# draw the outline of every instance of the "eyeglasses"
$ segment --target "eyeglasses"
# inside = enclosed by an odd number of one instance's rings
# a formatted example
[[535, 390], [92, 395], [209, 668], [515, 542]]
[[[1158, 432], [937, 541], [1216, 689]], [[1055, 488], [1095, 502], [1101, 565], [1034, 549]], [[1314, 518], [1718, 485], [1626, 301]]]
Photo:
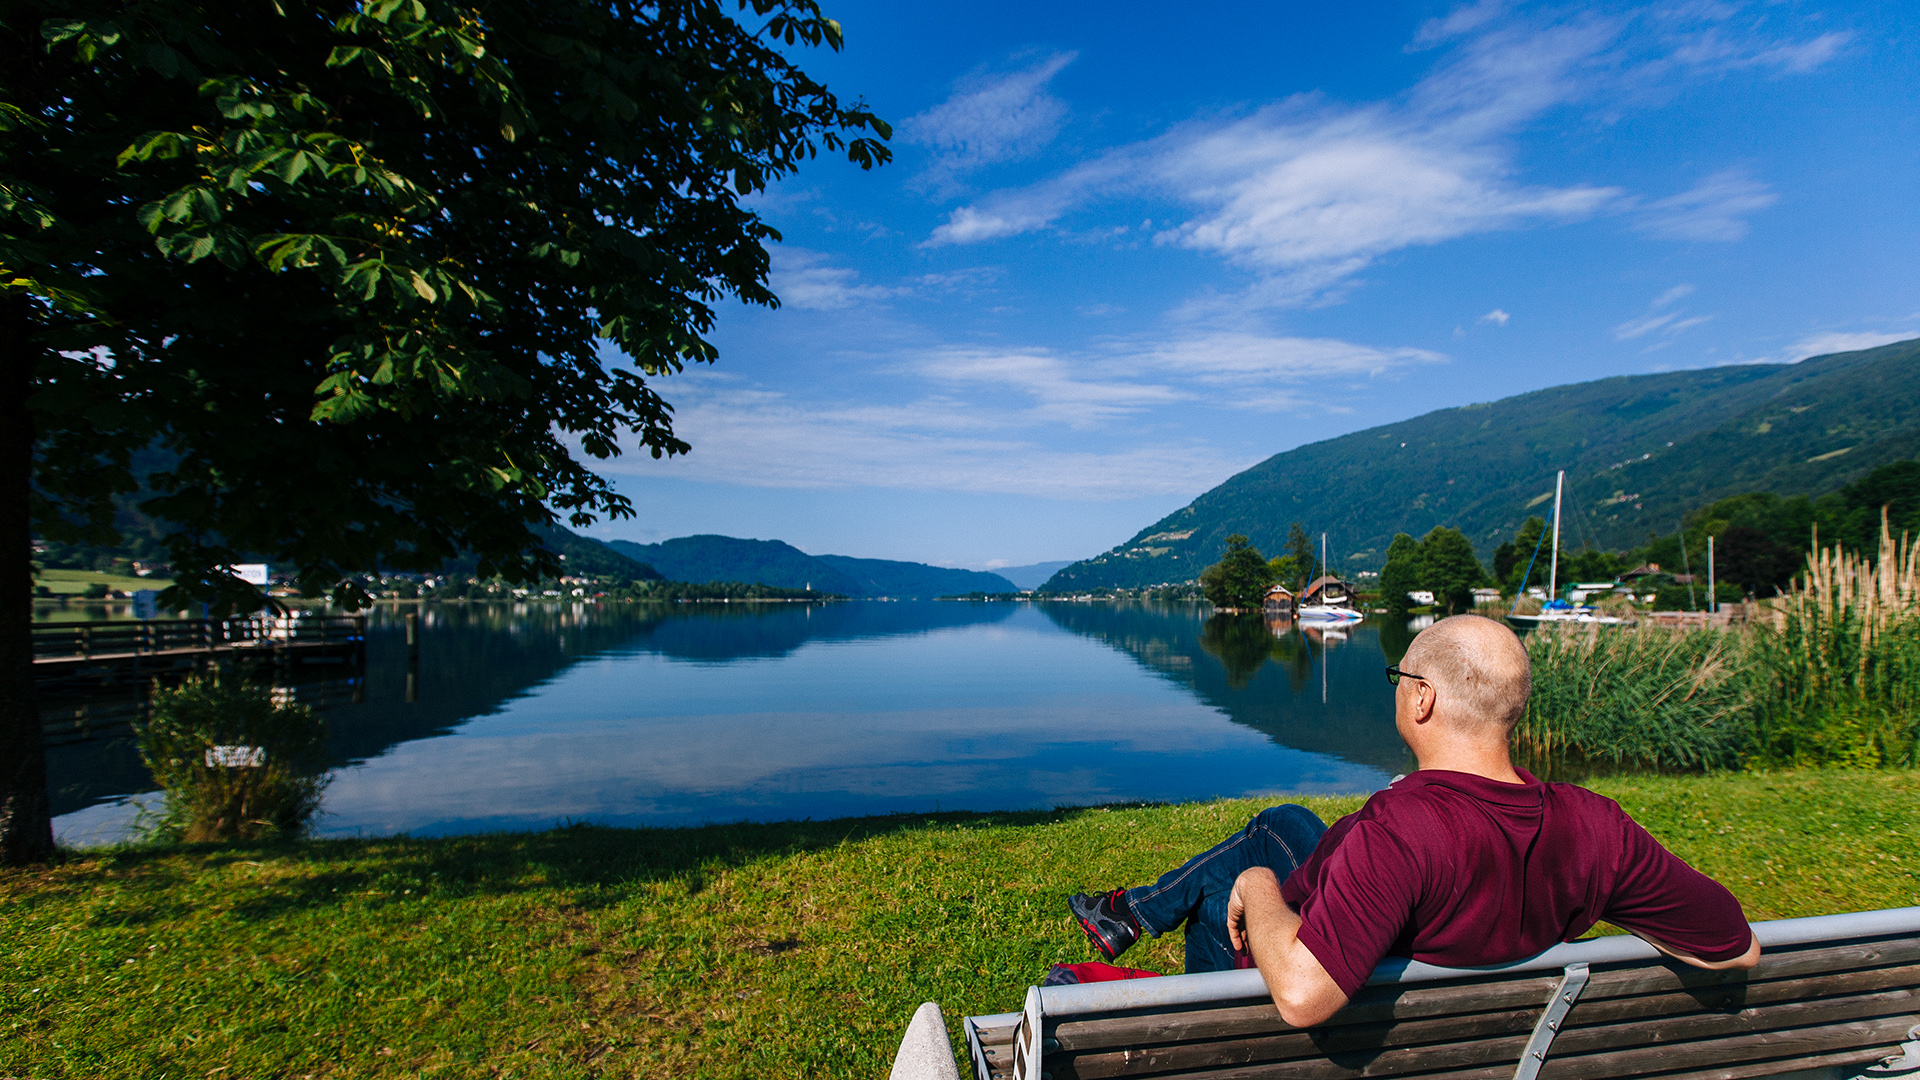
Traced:
[[1386, 666], [1385, 671], [1386, 677], [1390, 685], [1397, 686], [1402, 678], [1409, 678], [1421, 681], [1431, 681], [1419, 675], [1402, 671], [1396, 666]]

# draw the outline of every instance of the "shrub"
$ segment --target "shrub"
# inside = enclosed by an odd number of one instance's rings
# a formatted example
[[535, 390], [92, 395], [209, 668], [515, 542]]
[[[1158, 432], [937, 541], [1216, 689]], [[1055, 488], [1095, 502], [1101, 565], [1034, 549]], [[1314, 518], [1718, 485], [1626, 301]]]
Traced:
[[[323, 722], [305, 706], [276, 703], [272, 690], [231, 672], [191, 679], [177, 687], [155, 689], [150, 720], [136, 731], [141, 757], [168, 798], [159, 829], [164, 836], [190, 841], [292, 837], [303, 833], [318, 807], [326, 782]], [[221, 763], [215, 747], [260, 749], [259, 763]]]

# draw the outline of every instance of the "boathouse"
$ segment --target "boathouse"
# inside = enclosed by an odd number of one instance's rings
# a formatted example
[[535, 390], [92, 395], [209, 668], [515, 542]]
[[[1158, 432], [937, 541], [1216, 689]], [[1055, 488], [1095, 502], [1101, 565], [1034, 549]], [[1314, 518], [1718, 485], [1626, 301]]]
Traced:
[[1283, 585], [1275, 584], [1266, 593], [1263, 603], [1263, 615], [1267, 618], [1291, 618], [1294, 612], [1295, 600], [1294, 594]]

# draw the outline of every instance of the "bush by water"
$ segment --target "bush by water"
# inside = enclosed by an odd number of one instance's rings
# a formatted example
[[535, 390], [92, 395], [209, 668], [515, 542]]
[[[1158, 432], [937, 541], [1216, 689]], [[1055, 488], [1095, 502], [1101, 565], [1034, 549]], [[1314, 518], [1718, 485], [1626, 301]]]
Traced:
[[137, 732], [141, 757], [167, 796], [159, 831], [165, 837], [187, 841], [250, 840], [297, 836], [304, 832], [318, 806], [328, 778], [324, 765], [322, 721], [307, 707], [275, 701], [273, 690], [234, 673], [216, 673], [154, 692], [150, 721]]

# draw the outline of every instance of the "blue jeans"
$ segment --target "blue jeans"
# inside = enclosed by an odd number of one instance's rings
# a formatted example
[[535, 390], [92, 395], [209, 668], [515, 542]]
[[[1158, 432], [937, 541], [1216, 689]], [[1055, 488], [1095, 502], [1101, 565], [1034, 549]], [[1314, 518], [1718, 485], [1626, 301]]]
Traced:
[[1234, 883], [1242, 872], [1258, 865], [1270, 868], [1282, 883], [1312, 852], [1328, 827], [1314, 813], [1301, 806], [1289, 804], [1263, 810], [1240, 832], [1161, 877], [1155, 884], [1127, 890], [1125, 899], [1140, 925], [1156, 937], [1185, 922], [1185, 972], [1190, 973], [1234, 969], [1236, 957], [1226, 930], [1227, 905]]

